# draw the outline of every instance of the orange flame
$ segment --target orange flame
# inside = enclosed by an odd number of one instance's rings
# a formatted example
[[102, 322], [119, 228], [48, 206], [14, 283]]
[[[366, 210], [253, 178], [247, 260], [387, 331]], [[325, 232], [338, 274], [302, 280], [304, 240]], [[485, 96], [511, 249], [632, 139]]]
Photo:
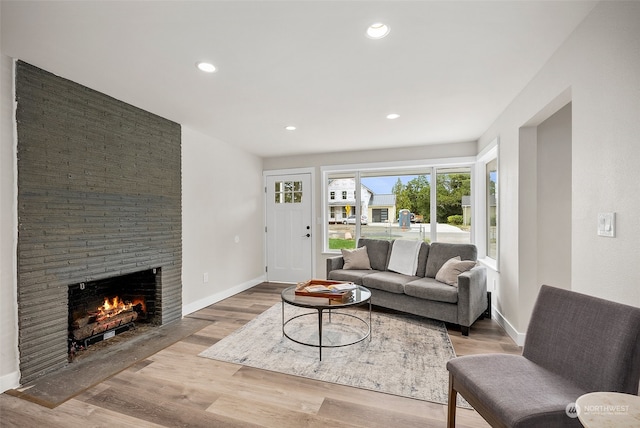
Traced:
[[111, 301], [106, 297], [103, 305], [98, 307], [97, 309], [100, 314], [104, 316], [109, 316], [116, 315], [124, 311], [130, 310], [133, 308], [133, 304], [129, 302], [127, 303], [123, 302], [117, 295]]

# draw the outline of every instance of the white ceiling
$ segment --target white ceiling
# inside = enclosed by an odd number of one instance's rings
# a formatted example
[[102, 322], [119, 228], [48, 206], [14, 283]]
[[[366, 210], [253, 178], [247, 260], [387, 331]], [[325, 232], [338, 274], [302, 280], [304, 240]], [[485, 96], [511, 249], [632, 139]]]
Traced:
[[[571, 1], [267, 1], [41, 1], [1, 1], [2, 54], [15, 57], [263, 157], [273, 156], [410, 146], [476, 140], [508, 105], [591, 10], [595, 2]], [[364, 36], [367, 26], [380, 20], [392, 27], [388, 38], [375, 41]], [[203, 74], [194, 64], [205, 59], [219, 67], [215, 74]], [[394, 121], [384, 118], [390, 112], [402, 115]], [[297, 131], [285, 131], [285, 125], [297, 125]]]

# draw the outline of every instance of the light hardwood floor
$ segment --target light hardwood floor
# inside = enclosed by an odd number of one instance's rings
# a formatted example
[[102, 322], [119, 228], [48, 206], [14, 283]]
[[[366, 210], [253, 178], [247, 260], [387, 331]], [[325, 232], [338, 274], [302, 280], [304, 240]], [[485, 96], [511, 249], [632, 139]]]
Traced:
[[[280, 293], [286, 284], [265, 283], [203, 309], [189, 316], [209, 321], [206, 327], [83, 392], [53, 409], [47, 408], [7, 394], [0, 394], [0, 427], [222, 427], [390, 427], [444, 427], [446, 423], [446, 406], [235, 365], [198, 357], [199, 353], [281, 300]], [[450, 327], [449, 333], [457, 355], [496, 352], [518, 354], [522, 352], [494, 321], [486, 319], [475, 322], [469, 337], [462, 337], [459, 330]], [[457, 409], [457, 427], [488, 427], [483, 419], [473, 410]]]

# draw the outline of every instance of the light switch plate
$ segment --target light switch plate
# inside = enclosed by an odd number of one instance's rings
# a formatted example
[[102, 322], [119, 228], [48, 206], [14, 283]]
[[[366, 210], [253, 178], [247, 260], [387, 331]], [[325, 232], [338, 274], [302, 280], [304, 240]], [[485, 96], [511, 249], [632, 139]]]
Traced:
[[615, 237], [615, 215], [614, 211], [609, 213], [598, 213], [598, 225], [597, 230], [598, 236], [611, 237]]

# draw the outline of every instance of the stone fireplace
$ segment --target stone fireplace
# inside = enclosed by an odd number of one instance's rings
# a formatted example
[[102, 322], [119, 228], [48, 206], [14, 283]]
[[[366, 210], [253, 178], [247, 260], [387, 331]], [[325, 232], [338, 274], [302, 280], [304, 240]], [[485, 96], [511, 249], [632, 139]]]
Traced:
[[[89, 294], [106, 284], [120, 287], [120, 299], [131, 300], [136, 296], [127, 295], [131, 277], [153, 277], [153, 286], [142, 293], [146, 301], [147, 315], [154, 324], [161, 325], [180, 319], [182, 314], [181, 250], [181, 132], [180, 125], [20, 61], [16, 65], [18, 188], [18, 310], [21, 383], [25, 384], [68, 364], [70, 306], [76, 298], [85, 299], [85, 305], [95, 305]], [[125, 283], [117, 284], [123, 276]]]
[[95, 281], [85, 282], [70, 285], [68, 289], [69, 339], [69, 347], [70, 359], [78, 352], [99, 341], [108, 339], [122, 332], [135, 328], [136, 324], [142, 323], [149, 324], [159, 324], [155, 305], [161, 268], [155, 268], [129, 274], [117, 276]]

